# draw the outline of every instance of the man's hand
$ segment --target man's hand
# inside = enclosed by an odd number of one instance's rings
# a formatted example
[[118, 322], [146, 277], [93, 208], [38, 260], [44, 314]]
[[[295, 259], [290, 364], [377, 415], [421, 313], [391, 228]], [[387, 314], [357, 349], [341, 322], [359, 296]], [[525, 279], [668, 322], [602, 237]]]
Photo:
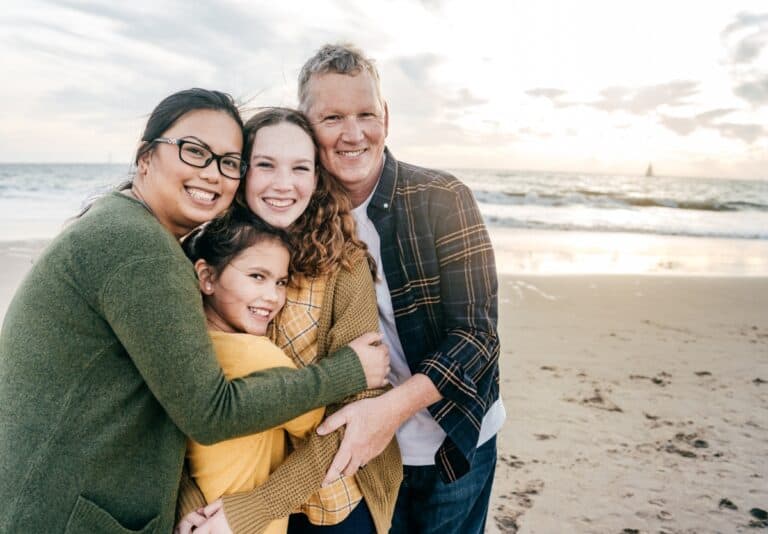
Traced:
[[341, 474], [353, 476], [359, 468], [380, 454], [393, 438], [396, 431], [402, 421], [396, 405], [386, 399], [387, 394], [375, 398], [363, 399], [350, 404], [328, 417], [316, 431], [321, 435], [331, 433], [342, 426], [346, 425], [344, 437], [322, 484], [325, 486], [337, 480]]
[[346, 429], [341, 445], [322, 484], [324, 486], [333, 482], [342, 474], [349, 476], [354, 475], [358, 469], [380, 454], [393, 438], [398, 427], [419, 410], [439, 401], [442, 397], [440, 393], [429, 378], [425, 374], [417, 373], [400, 385], [378, 397], [360, 400], [350, 404], [326, 418], [317, 430], [319, 435], [326, 435], [345, 425]]

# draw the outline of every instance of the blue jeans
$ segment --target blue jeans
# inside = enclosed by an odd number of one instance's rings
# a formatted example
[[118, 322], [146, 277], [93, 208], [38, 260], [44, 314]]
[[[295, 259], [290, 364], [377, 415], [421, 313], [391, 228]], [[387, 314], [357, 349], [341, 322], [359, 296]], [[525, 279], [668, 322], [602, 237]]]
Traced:
[[398, 495], [390, 534], [429, 534], [433, 533], [446, 534], [480, 534], [484, 532], [497, 457], [496, 440], [495, 436], [478, 448], [468, 473], [455, 482], [447, 484], [442, 481], [435, 466], [404, 466], [404, 478]]
[[364, 498], [341, 523], [335, 525], [319, 526], [311, 524], [304, 514], [292, 514], [289, 519], [288, 534], [375, 534], [376, 530], [370, 513]]

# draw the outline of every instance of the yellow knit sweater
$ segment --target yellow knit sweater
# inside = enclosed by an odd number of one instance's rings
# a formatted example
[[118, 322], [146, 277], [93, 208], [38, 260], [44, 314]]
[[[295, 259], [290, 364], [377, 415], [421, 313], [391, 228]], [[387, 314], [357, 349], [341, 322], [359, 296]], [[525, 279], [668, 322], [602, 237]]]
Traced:
[[[263, 532], [271, 520], [289, 515], [318, 489], [339, 447], [344, 432], [340, 430], [324, 437], [312, 432], [304, 446], [293, 452], [272, 474], [266, 483], [249, 492], [228, 495], [223, 498], [225, 513], [231, 528], [237, 534], [253, 534]], [[378, 330], [378, 312], [374, 286], [366, 256], [362, 251], [355, 251], [351, 270], [340, 268], [328, 276], [324, 293], [318, 329], [318, 354], [323, 357], [364, 333]], [[355, 475], [379, 534], [388, 532], [402, 476], [402, 465], [396, 441], [394, 438], [384, 451]], [[182, 480], [179, 499], [179, 517], [203, 505], [204, 501], [199, 490], [186, 475]], [[349, 399], [344, 403], [381, 394], [383, 390], [369, 390]], [[338, 410], [342, 405], [327, 406], [327, 414]]]
[[[190, 473], [209, 503], [226, 494], [250, 490], [266, 481], [271, 473], [286, 457], [286, 433], [299, 438], [306, 438], [322, 420], [325, 410], [318, 408], [269, 430], [223, 441], [212, 445], [202, 445], [189, 438], [187, 448], [187, 455]], [[246, 376], [254, 372], [276, 367], [296, 368], [295, 364], [267, 337], [215, 331], [210, 332], [217, 358], [228, 380]], [[266, 530], [268, 534], [284, 534], [287, 529], [287, 518], [272, 521]]]

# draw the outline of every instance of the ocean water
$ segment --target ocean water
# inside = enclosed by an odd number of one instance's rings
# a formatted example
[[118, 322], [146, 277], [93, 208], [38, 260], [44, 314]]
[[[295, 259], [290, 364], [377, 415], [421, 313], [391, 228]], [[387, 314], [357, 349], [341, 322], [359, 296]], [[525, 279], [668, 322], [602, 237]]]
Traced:
[[464, 170], [456, 172], [472, 189], [488, 224], [516, 228], [618, 232], [705, 237], [768, 239], [768, 181], [733, 180], [697, 178], [651, 177], [542, 172]]
[[[631, 233], [768, 240], [768, 181], [724, 180], [718, 179], [628, 176], [523, 171], [498, 171], [462, 169], [451, 171], [471, 187], [488, 225], [494, 227]], [[0, 240], [54, 236], [66, 219], [76, 214], [90, 197], [108, 190], [128, 177], [131, 169], [125, 164], [0, 164]]]
[[9, 240], [35, 238], [50, 238], [56, 235], [67, 220], [76, 215], [89, 199], [98, 194], [108, 191], [113, 187], [128, 178], [130, 169], [128, 165], [100, 164], [0, 164], [0, 240]]

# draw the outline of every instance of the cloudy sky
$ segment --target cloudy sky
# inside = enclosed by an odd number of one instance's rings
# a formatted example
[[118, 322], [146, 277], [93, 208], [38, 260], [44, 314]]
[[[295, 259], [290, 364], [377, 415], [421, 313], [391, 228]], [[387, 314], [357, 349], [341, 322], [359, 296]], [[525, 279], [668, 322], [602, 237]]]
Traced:
[[196, 86], [225, 90], [250, 105], [295, 105], [296, 76], [303, 61], [325, 42], [352, 41], [377, 60], [391, 114], [389, 144], [400, 159], [445, 168], [471, 167], [639, 174], [651, 160], [658, 174], [768, 179], [768, 3], [761, 1], [713, 1], [507, 0], [495, 2], [480, 0], [343, 0], [295, 2], [229, 0], [97, 2], [70, 0], [9, 0], [0, 13], [0, 103], [0, 162], [122, 162], [130, 160], [146, 116], [160, 99], [176, 90]]

